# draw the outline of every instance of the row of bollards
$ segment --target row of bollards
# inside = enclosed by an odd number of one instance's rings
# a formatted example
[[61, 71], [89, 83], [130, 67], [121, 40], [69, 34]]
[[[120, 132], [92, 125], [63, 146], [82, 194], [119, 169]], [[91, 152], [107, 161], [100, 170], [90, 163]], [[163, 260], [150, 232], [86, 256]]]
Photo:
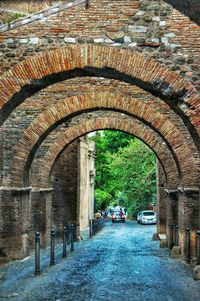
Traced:
[[179, 236], [178, 231], [179, 229], [178, 225], [175, 225], [175, 228], [173, 224], [170, 224], [169, 229], [169, 248], [172, 249], [174, 245], [175, 246], [178, 246], [179, 244]]
[[[63, 258], [67, 257], [67, 243], [69, 240], [70, 244], [70, 252], [74, 252], [74, 235], [75, 225], [73, 224], [68, 224], [68, 229], [71, 231], [67, 231], [67, 227], [64, 227], [63, 230], [63, 249], [62, 256]], [[40, 275], [40, 234], [41, 233], [37, 232], [35, 234], [35, 275]], [[50, 240], [50, 266], [56, 265], [55, 264], [55, 230], [53, 229], [51, 229]]]
[[[179, 228], [178, 225], [169, 224], [169, 248], [172, 249], [174, 245], [175, 246], [178, 246], [179, 244], [179, 236], [178, 232]], [[187, 226], [185, 234], [186, 233], [185, 254], [185, 259], [187, 263], [190, 263], [190, 253], [191, 247], [190, 249], [191, 243], [191, 234], [190, 227], [188, 227]], [[197, 265], [200, 265], [200, 231], [199, 229], [196, 233], [196, 249]]]
[[198, 230], [197, 233], [197, 246], [196, 250], [197, 254], [197, 265], [200, 265], [200, 230]]

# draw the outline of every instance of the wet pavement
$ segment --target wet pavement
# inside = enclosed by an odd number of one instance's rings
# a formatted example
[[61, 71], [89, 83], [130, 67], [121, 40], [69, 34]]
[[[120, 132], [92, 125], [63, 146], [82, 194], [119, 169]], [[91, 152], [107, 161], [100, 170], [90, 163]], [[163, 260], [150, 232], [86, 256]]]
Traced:
[[41, 276], [34, 277], [34, 257], [8, 264], [0, 268], [0, 300], [25, 301], [34, 301], [38, 300], [49, 301], [87, 301], [112, 300], [119, 301], [123, 300], [132, 301], [200, 301], [200, 282], [196, 282], [192, 280], [192, 268], [183, 262], [169, 258], [168, 249], [159, 249], [159, 242], [151, 240], [152, 234], [156, 232], [156, 227], [151, 225], [139, 225], [134, 222], [127, 222], [123, 224], [120, 223], [116, 224], [107, 223], [104, 229], [92, 239], [84, 240], [75, 244], [75, 252], [68, 255], [67, 259], [62, 259], [62, 245], [57, 247], [56, 265], [52, 267], [49, 266], [49, 249], [42, 252], [41, 257], [42, 261], [41, 270]]

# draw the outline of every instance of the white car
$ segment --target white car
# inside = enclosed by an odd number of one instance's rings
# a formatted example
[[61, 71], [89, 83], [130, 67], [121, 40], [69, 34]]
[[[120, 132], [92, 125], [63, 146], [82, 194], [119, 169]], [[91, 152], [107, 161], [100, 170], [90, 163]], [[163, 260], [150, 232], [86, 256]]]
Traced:
[[137, 222], [141, 224], [156, 224], [157, 222], [157, 217], [156, 213], [152, 210], [147, 210], [143, 211], [140, 211], [137, 216]]

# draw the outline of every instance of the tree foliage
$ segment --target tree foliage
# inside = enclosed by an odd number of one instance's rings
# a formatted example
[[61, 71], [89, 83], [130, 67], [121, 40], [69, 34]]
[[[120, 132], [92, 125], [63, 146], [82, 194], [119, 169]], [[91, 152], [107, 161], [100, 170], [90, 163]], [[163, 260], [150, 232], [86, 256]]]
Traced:
[[122, 132], [112, 131], [106, 131], [102, 132], [97, 132], [96, 136], [92, 138], [96, 143], [96, 154], [95, 165], [96, 163], [95, 193], [97, 209], [105, 209], [109, 204], [124, 206], [131, 215], [135, 215], [139, 210], [147, 209], [150, 204], [155, 203], [156, 185], [156, 172], [155, 155], [144, 143], [128, 134]]

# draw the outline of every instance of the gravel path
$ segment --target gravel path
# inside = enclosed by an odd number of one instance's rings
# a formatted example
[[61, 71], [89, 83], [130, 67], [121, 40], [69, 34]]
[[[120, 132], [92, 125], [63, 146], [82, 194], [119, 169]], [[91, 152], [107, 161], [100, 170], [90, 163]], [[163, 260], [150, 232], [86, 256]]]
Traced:
[[152, 235], [156, 230], [156, 226], [151, 226], [139, 225], [134, 222], [127, 222], [124, 224], [119, 223], [115, 224], [107, 223], [105, 228], [91, 240], [85, 240], [75, 244], [75, 252], [63, 260], [61, 254], [62, 246], [57, 246], [57, 252], [56, 265], [49, 268], [49, 250], [43, 251], [41, 256], [42, 260], [41, 272], [41, 276], [34, 277], [34, 258], [33, 256], [23, 261], [17, 261], [1, 267], [0, 272], [0, 300], [25, 301], [34, 301], [38, 300], [49, 301], [91, 301], [108, 300], [121, 301], [122, 299], [128, 301], [200, 301], [200, 282], [196, 282], [192, 280], [192, 268], [181, 261], [170, 259], [168, 255], [168, 249], [159, 249], [159, 243], [151, 240]]

